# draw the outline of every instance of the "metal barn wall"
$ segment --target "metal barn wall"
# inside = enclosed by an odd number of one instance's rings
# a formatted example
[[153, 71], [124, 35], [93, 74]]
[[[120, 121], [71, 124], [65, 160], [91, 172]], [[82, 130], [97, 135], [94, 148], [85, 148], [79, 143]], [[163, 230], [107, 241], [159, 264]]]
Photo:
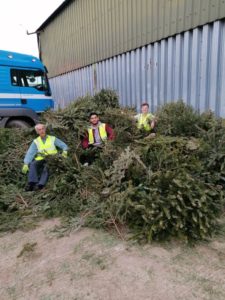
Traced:
[[40, 50], [41, 58], [48, 68], [50, 77], [52, 77], [104, 60], [162, 39], [188, 30], [225, 17], [225, 0], [74, 0], [68, 1], [67, 2], [43, 23], [38, 30]]
[[212, 110], [218, 115], [225, 117], [225, 21], [217, 21], [212, 24], [203, 26], [187, 32], [174, 36], [135, 50], [69, 73], [51, 79], [50, 81], [54, 97], [56, 100], [57, 106], [64, 107], [78, 97], [88, 93], [92, 94], [103, 88], [109, 88], [117, 91], [120, 98], [120, 103], [124, 106], [140, 106], [141, 102], [148, 101], [153, 111], [159, 106], [167, 102], [183, 99], [186, 103], [191, 105], [199, 111]]

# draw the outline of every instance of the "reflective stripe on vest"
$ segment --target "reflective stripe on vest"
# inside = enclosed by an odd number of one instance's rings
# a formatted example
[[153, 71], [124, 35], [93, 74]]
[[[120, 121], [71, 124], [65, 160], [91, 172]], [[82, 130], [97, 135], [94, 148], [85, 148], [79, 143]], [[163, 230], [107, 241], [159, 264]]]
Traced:
[[148, 113], [148, 114], [144, 116], [143, 114], [139, 114], [138, 117], [138, 122], [137, 126], [140, 130], [143, 127], [146, 131], [150, 131], [151, 129], [151, 127], [149, 123], [154, 117], [152, 114]]
[[[107, 135], [106, 128], [105, 130], [106, 125], [105, 123], [101, 123], [96, 129], [98, 129], [101, 140], [103, 141], [107, 139]], [[88, 136], [89, 144], [94, 144], [95, 142], [93, 131], [93, 128], [89, 127], [91, 128], [88, 128]]]
[[55, 146], [55, 138], [56, 137], [47, 135], [45, 142], [44, 144], [43, 140], [39, 137], [34, 140], [35, 145], [36, 144], [38, 151], [37, 155], [35, 158], [35, 160], [42, 160], [44, 159], [46, 155], [52, 155], [57, 154], [58, 151], [57, 150]]

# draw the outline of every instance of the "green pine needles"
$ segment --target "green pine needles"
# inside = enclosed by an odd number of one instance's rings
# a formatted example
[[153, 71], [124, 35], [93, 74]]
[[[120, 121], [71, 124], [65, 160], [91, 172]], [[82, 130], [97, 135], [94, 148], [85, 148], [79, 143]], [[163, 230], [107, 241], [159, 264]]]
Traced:
[[[225, 159], [225, 130], [224, 121], [211, 113], [198, 114], [192, 107], [185, 105], [182, 101], [166, 104], [157, 111], [157, 134], [155, 138], [150, 138], [145, 132], [141, 132], [136, 128], [133, 117], [135, 113], [134, 108], [128, 108], [120, 107], [118, 97], [115, 92], [108, 90], [103, 90], [93, 96], [88, 96], [80, 98], [72, 103], [65, 109], [54, 112], [47, 111], [43, 116], [43, 122], [47, 123], [49, 132], [64, 140], [70, 146], [69, 157], [65, 160], [59, 155], [47, 158], [51, 174], [48, 184], [43, 191], [27, 193], [23, 191], [26, 179], [20, 172], [24, 155], [35, 134], [33, 130], [25, 131], [0, 129], [0, 171], [1, 175], [0, 190], [0, 231], [12, 230], [29, 227], [39, 218], [48, 217], [62, 217], [67, 220], [75, 219], [79, 226], [89, 226], [99, 228], [114, 229], [122, 238], [125, 227], [128, 236], [132, 236], [135, 240], [147, 242], [154, 240], [163, 240], [174, 237], [187, 241], [194, 241], [208, 238], [212, 236], [224, 211]], [[80, 161], [81, 154], [93, 155], [92, 151], [81, 149], [80, 140], [88, 123], [88, 116], [91, 111], [99, 113], [102, 121], [111, 124], [117, 134], [114, 142], [106, 142], [103, 148], [97, 154], [94, 163], [87, 167], [82, 166]]]

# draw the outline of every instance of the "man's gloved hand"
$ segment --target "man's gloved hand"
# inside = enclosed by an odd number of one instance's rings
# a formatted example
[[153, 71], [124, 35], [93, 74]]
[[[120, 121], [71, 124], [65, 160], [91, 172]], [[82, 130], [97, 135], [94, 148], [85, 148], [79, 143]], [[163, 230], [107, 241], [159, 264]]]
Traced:
[[65, 158], [67, 158], [67, 151], [64, 150], [62, 153], [62, 156]]
[[22, 173], [25, 174], [29, 171], [29, 166], [26, 164], [24, 164], [22, 168]]

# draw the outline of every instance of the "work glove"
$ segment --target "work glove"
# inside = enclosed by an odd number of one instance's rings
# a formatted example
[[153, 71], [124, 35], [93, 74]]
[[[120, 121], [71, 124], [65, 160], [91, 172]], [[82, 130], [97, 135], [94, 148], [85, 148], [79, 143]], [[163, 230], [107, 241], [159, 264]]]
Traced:
[[22, 168], [22, 173], [25, 174], [29, 171], [29, 166], [26, 164], [24, 164]]
[[67, 151], [64, 150], [62, 153], [62, 156], [65, 158], [67, 158]]

